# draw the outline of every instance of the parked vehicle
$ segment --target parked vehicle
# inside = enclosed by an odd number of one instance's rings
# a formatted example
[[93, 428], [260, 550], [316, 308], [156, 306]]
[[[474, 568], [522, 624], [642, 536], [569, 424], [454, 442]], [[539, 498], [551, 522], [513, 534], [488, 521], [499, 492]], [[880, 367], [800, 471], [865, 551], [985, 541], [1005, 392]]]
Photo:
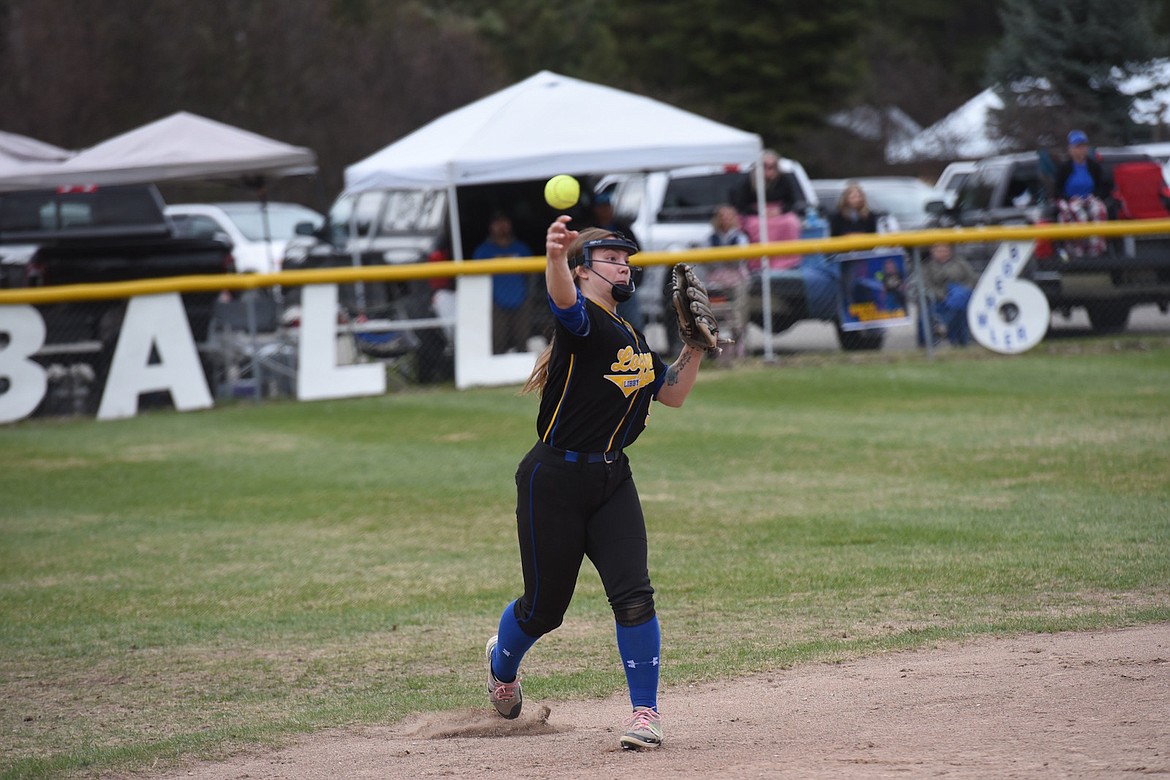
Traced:
[[[735, 203], [736, 193], [750, 174], [747, 169], [736, 166], [694, 166], [664, 171], [629, 174], [616, 174], [604, 177], [596, 185], [596, 192], [610, 192], [616, 215], [630, 222], [645, 251], [675, 251], [703, 245], [711, 229], [710, 220], [716, 206], [725, 203]], [[797, 161], [781, 158], [781, 176], [788, 179], [793, 190], [803, 196], [803, 202], [796, 205], [799, 214], [817, 206], [816, 194], [804, 169]]]
[[[1094, 330], [1101, 332], [1124, 331], [1133, 305], [1155, 304], [1165, 312], [1170, 305], [1170, 235], [1149, 235], [1110, 240], [1103, 255], [1078, 257], [1061, 251], [1061, 245], [1041, 240], [1022, 275], [1042, 289], [1053, 311], [1068, 315], [1076, 307], [1084, 307]], [[1031, 224], [1055, 221], [1056, 209], [1048, 160], [1043, 166], [1038, 152], [1030, 152], [992, 157], [979, 161], [961, 188], [955, 206], [937, 217], [936, 225], [970, 227]], [[1110, 206], [1112, 218], [1170, 217], [1162, 192], [1166, 186], [1158, 163], [1148, 155], [1129, 149], [1099, 149], [1094, 153], [1117, 185]], [[999, 245], [995, 242], [964, 243], [963, 251], [978, 271], [983, 269]]]
[[921, 229], [929, 224], [933, 216], [946, 207], [946, 197], [943, 192], [914, 177], [892, 176], [877, 176], [842, 179], [815, 179], [812, 184], [827, 215], [835, 210], [841, 194], [848, 184], [855, 183], [861, 185], [871, 209], [887, 217], [884, 232]]
[[237, 270], [242, 273], [272, 273], [281, 270], [285, 245], [296, 236], [298, 224], [309, 224], [315, 231], [323, 225], [325, 216], [300, 204], [279, 202], [236, 202], [170, 204], [164, 209], [179, 235], [213, 238], [217, 233], [225, 234], [232, 244]]
[[935, 182], [934, 187], [945, 194], [948, 208], [953, 206], [959, 190], [975, 166], [975, 160], [957, 161], [948, 164]]
[[[697, 166], [657, 172], [607, 175], [597, 183], [596, 191], [610, 193], [616, 216], [629, 222], [643, 248], [650, 251], [680, 251], [704, 246], [711, 231], [710, 219], [717, 204], [735, 202], [734, 194], [752, 173], [737, 166]], [[806, 319], [820, 319], [833, 322], [838, 320], [837, 291], [839, 268], [820, 253], [776, 260], [769, 272], [772, 334], [781, 332]], [[799, 161], [780, 159], [781, 175], [788, 178], [794, 191], [801, 196], [796, 210], [800, 218], [800, 238], [823, 238], [828, 232], [815, 189]], [[649, 322], [660, 322], [671, 328], [663, 294], [666, 278], [665, 266], [647, 268], [645, 281], [638, 287], [642, 309]], [[882, 344], [882, 331], [846, 332], [838, 329], [839, 340], [843, 349], [876, 349]], [[750, 279], [749, 318], [763, 328], [763, 279], [757, 268]]]
[[[233, 273], [235, 269], [230, 243], [220, 238], [177, 237], [164, 213], [163, 200], [153, 184], [64, 187], [58, 189], [0, 193], [0, 248], [15, 248], [0, 265], [0, 286], [12, 288], [124, 281], [164, 277]], [[85, 383], [103, 387], [126, 307], [126, 299], [114, 299], [37, 304], [46, 328], [45, 344], [33, 358], [48, 367], [56, 366], [63, 375], [88, 377]], [[183, 293], [182, 300], [195, 342], [206, 342], [218, 292]], [[99, 394], [87, 392], [76, 396], [79, 405], [94, 404]], [[56, 402], [46, 399], [43, 408]]]
[[[63, 187], [51, 190], [0, 193], [0, 244], [21, 246], [23, 261], [4, 264], [4, 287], [47, 286], [234, 272], [235, 264], [230, 243], [220, 238], [177, 237], [165, 215], [162, 198], [154, 184]], [[117, 333], [124, 300], [110, 300], [52, 304], [39, 307], [46, 321], [48, 344], [105, 341]], [[182, 296], [196, 341], [205, 340], [216, 293], [192, 293]]]

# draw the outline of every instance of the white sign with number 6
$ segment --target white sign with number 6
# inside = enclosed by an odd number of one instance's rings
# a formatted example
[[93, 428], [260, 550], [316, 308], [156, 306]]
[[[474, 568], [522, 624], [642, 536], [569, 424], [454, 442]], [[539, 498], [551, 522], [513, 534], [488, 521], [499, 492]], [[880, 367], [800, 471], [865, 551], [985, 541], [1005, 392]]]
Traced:
[[1031, 257], [1035, 246], [1035, 241], [1021, 242], [1004, 242], [998, 249], [981, 276], [973, 291], [968, 309], [968, 324], [973, 337], [987, 349], [1006, 354], [1017, 354], [1028, 350], [1035, 346], [1045, 337], [1050, 321], [1050, 306], [1043, 292], [1033, 282], [1018, 277]]

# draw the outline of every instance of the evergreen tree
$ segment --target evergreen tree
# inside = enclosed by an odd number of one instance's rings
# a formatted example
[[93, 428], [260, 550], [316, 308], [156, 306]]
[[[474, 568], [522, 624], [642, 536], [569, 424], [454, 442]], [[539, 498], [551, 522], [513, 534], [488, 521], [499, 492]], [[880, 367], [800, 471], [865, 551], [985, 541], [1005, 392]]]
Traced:
[[622, 45], [613, 37], [612, 22], [619, 0], [429, 0], [426, 5], [443, 24], [468, 23], [493, 47], [502, 66], [513, 81], [519, 81], [541, 70], [549, 70], [560, 74], [617, 86], [626, 80], [625, 58]]
[[1141, 72], [1153, 58], [1166, 55], [1165, 43], [1154, 31], [1157, 18], [1155, 0], [1003, 0], [1001, 15], [1005, 35], [989, 59], [988, 78], [1004, 101], [1004, 109], [992, 115], [993, 131], [1018, 146], [1063, 146], [1064, 133], [1074, 127], [1085, 130], [1097, 145], [1132, 142], [1135, 128], [1129, 116], [1134, 96], [1122, 93], [1119, 88], [1124, 79]]
[[789, 143], [805, 131], [819, 126], [824, 116], [845, 104], [857, 89], [866, 67], [860, 54], [859, 31], [863, 28], [868, 0], [841, 0], [829, 4], [804, 0], [763, 0], [757, 3], [737, 3], [724, 0], [677, 0], [667, 6], [652, 0], [627, 0], [613, 19], [613, 28], [625, 45], [626, 68], [642, 90], [743, 129], [759, 133], [770, 144]]
[[856, 90], [866, 66], [857, 40], [866, 18], [859, 12], [873, 0], [842, 0], [836, 3], [815, 3], [808, 0], [765, 0], [754, 5], [718, 0], [676, 0], [667, 6], [656, 0], [431, 0], [429, 7], [437, 13], [469, 19], [491, 44], [515, 80], [543, 68], [651, 96], [761, 135], [772, 144], [791, 140], [818, 123], [827, 111], [845, 104]]

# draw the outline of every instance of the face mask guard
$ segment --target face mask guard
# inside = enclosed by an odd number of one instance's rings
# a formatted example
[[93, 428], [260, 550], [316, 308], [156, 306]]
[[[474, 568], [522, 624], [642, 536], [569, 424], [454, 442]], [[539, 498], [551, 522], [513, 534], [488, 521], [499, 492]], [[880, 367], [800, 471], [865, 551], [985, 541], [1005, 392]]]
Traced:
[[601, 260], [593, 261], [592, 254], [593, 249], [608, 248], [618, 249], [626, 252], [628, 257], [638, 253], [637, 245], [620, 233], [615, 232], [612, 236], [588, 241], [583, 244], [581, 253], [570, 260], [569, 267], [573, 268], [583, 266], [597, 273], [599, 277], [610, 283], [614, 300], [620, 303], [627, 301], [632, 297], [636, 289], [636, 283], [640, 280], [642, 268], [635, 266], [628, 266], [630, 270], [629, 282], [622, 284], [616, 283], [595, 269], [593, 263], [604, 264], [621, 264], [613, 261]]

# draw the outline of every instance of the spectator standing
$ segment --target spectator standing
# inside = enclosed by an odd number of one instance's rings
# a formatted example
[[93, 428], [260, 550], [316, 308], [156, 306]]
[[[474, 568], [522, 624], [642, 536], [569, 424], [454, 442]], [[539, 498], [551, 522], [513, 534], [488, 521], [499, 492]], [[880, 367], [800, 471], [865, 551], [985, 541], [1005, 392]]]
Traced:
[[[530, 302], [530, 280], [528, 275], [520, 273], [514, 274], [493, 274], [492, 283], [493, 313], [492, 330], [493, 352], [497, 354], [526, 351], [531, 329]], [[529, 257], [533, 255], [529, 246], [515, 237], [511, 218], [504, 211], [497, 211], [490, 218], [487, 237], [473, 252], [473, 260], [497, 259], [511, 257]]]

